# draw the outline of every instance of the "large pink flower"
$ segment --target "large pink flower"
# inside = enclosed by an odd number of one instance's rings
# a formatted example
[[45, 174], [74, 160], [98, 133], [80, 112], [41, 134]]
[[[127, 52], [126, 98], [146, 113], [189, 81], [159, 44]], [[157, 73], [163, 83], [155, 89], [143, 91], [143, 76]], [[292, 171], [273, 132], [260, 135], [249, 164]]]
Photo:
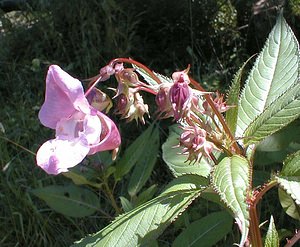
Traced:
[[57, 174], [68, 171], [68, 168], [73, 167], [82, 161], [86, 155], [90, 155], [100, 151], [116, 149], [120, 144], [121, 140], [119, 132], [116, 126], [112, 120], [102, 113], [98, 111], [89, 104], [84, 94], [83, 88], [80, 81], [72, 77], [56, 65], [50, 65], [46, 80], [46, 88], [45, 101], [39, 113], [39, 119], [43, 125], [56, 130], [56, 138], [45, 142], [39, 149], [36, 156], [37, 165], [43, 169], [49, 174]]

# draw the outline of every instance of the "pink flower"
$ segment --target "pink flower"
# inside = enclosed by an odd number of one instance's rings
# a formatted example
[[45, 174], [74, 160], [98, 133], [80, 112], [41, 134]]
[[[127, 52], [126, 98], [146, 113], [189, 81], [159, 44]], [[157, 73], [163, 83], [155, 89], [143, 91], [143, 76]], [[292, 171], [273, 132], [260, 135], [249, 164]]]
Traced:
[[56, 130], [56, 138], [45, 142], [39, 149], [36, 156], [37, 165], [44, 169], [47, 173], [56, 175], [62, 172], [67, 172], [69, 168], [76, 166], [84, 159], [86, 155], [90, 155], [100, 151], [116, 149], [120, 144], [121, 140], [119, 132], [116, 126], [112, 120], [102, 113], [98, 111], [89, 104], [85, 96], [81, 82], [65, 72], [57, 65], [50, 65], [46, 80], [46, 88], [45, 101], [39, 113], [39, 119], [43, 125]]

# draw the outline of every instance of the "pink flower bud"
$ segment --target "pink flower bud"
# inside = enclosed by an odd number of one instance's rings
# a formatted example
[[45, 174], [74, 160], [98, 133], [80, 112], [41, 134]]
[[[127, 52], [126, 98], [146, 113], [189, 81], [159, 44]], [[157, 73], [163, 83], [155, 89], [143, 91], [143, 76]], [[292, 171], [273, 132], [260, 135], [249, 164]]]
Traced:
[[180, 136], [180, 145], [183, 146], [183, 154], [188, 154], [188, 160], [196, 162], [200, 160], [202, 156], [209, 157], [213, 150], [217, 149], [214, 144], [206, 139], [207, 134], [205, 130], [200, 128], [197, 126], [188, 126], [190, 127], [185, 127], [183, 132]]
[[159, 117], [166, 118], [173, 116], [173, 111], [169, 96], [169, 94], [170, 86], [161, 86], [156, 96], [155, 100], [158, 107], [157, 112], [159, 113]]
[[173, 73], [172, 77], [174, 81], [174, 83], [169, 92], [170, 101], [172, 105], [174, 113], [174, 117], [177, 121], [181, 118], [185, 117], [190, 109], [190, 104], [192, 96], [192, 91], [188, 84], [190, 83], [187, 73], [186, 69], [185, 71]]

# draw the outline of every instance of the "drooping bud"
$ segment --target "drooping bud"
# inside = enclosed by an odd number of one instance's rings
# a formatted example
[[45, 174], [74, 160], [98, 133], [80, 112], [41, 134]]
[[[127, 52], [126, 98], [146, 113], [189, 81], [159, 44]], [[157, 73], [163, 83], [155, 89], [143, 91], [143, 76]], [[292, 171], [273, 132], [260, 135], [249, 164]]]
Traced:
[[[224, 95], [219, 93], [217, 90], [216, 95], [216, 96], [213, 100], [213, 102], [215, 106], [220, 113], [222, 113], [228, 110], [230, 108], [235, 106], [228, 106], [224, 100]], [[211, 116], [214, 114], [210, 106], [206, 100], [203, 102], [203, 106], [204, 110], [202, 113], [206, 115]]]
[[192, 96], [192, 90], [189, 86], [190, 81], [188, 75], [187, 75], [189, 68], [185, 70], [180, 72], [174, 72], [172, 76], [174, 83], [170, 89], [169, 94], [170, 101], [172, 105], [174, 114], [175, 121], [185, 117], [190, 109], [191, 104], [190, 104]]
[[191, 126], [183, 128], [183, 132], [180, 136], [180, 145], [183, 146], [183, 154], [188, 154], [188, 160], [191, 162], [196, 162], [200, 161], [201, 157], [204, 155], [205, 157], [209, 157], [213, 150], [217, 149], [215, 145], [211, 142], [206, 139], [207, 133], [204, 129], [202, 129], [197, 126]]
[[159, 114], [158, 118], [167, 118], [173, 116], [173, 111], [172, 106], [170, 100], [169, 94], [170, 86], [162, 85], [159, 89], [155, 99], [156, 103], [158, 107], [157, 111]]

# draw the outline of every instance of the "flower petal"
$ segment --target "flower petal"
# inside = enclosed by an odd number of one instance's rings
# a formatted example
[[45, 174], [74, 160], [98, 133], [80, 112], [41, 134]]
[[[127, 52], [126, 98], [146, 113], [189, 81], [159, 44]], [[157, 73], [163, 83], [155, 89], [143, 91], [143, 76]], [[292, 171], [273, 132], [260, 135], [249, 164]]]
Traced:
[[71, 141], [66, 140], [54, 139], [50, 140], [44, 143], [39, 149], [36, 156], [37, 165], [39, 166], [49, 174], [57, 175], [58, 173], [69, 171], [67, 169], [75, 166], [82, 161], [89, 151], [89, 148], [84, 141], [78, 138]]
[[102, 129], [102, 125], [100, 120], [98, 116], [96, 115], [91, 115], [87, 114], [85, 117], [83, 124], [83, 133], [82, 133], [86, 139], [89, 145], [93, 145], [99, 143]]
[[89, 105], [85, 97], [82, 85], [80, 81], [74, 78], [64, 71], [57, 65], [51, 65], [48, 70], [46, 81], [46, 88], [45, 101], [40, 110], [39, 115], [40, 120], [43, 125], [50, 128], [55, 129], [57, 123], [60, 119], [69, 117], [75, 110], [79, 110], [85, 112], [89, 112]]
[[121, 139], [120, 134], [114, 122], [108, 117], [104, 114], [100, 112], [97, 112], [97, 114], [100, 119], [102, 126], [101, 140], [97, 145], [91, 146], [90, 152], [88, 154], [90, 155], [100, 151], [111, 150], [112, 150], [118, 147], [121, 143]]

